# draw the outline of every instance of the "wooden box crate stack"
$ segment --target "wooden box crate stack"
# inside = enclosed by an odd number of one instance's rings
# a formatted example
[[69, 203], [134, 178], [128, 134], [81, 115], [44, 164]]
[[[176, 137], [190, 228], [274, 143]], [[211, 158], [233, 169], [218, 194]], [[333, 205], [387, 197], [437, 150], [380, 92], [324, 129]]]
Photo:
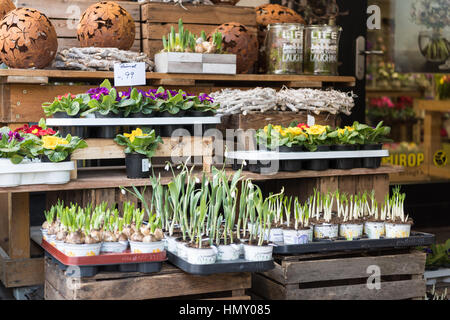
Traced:
[[[100, 2], [95, 0], [71, 0], [70, 2], [63, 0], [20, 0], [16, 7], [27, 7], [36, 9], [45, 14], [50, 19], [56, 30], [58, 38], [58, 51], [68, 48], [79, 47], [79, 42], [77, 39], [77, 27], [80, 17], [90, 5]], [[128, 11], [135, 21], [136, 29], [136, 34], [134, 44], [130, 50], [137, 52], [141, 52], [141, 25], [140, 4], [136, 2], [126, 1], [120, 1], [119, 4]]]
[[229, 273], [204, 276], [196, 276], [185, 273], [179, 269], [168, 264], [164, 264], [160, 272], [152, 274], [107, 272], [100, 273], [93, 277], [78, 278], [65, 276], [65, 272], [60, 270], [56, 264], [49, 259], [45, 259], [45, 300], [52, 300], [142, 300], [163, 298], [168, 299], [174, 298], [193, 299], [238, 300], [247, 300], [251, 298], [245, 294], [245, 290], [251, 287], [251, 273]]
[[246, 7], [240, 7], [221, 5], [193, 5], [183, 4], [186, 9], [172, 4], [160, 3], [146, 3], [141, 6], [142, 13], [141, 14], [143, 22], [142, 26], [143, 52], [150, 56], [151, 58], [163, 48], [162, 39], [162, 35], [167, 36], [170, 31], [172, 25], [177, 33], [178, 29], [178, 19], [183, 19], [184, 28], [199, 36], [203, 29], [207, 35], [220, 25], [229, 22], [238, 22], [248, 27], [256, 36], [257, 32], [256, 23], [256, 14], [254, 8]]
[[[390, 249], [382, 251], [341, 252], [308, 254], [292, 256], [276, 256], [275, 269], [268, 272], [255, 274], [252, 275], [252, 292], [258, 297], [266, 299], [291, 300], [373, 300], [420, 299], [424, 297], [426, 288], [423, 274], [425, 267], [426, 253], [409, 249], [397, 250]], [[379, 285], [378, 289], [375, 282], [379, 280]]]

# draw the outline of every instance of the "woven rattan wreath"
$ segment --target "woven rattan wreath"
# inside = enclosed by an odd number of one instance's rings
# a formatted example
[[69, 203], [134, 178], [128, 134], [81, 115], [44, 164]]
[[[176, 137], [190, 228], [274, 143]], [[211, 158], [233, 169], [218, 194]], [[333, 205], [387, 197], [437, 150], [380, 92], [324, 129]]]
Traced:
[[270, 24], [279, 23], [297, 23], [306, 24], [303, 18], [293, 10], [287, 7], [276, 4], [266, 4], [260, 6], [256, 8], [256, 21], [258, 25], [266, 26]]
[[6, 15], [0, 23], [0, 58], [8, 67], [15, 68], [43, 68], [50, 64], [57, 52], [58, 45], [56, 31], [52, 24], [46, 16], [37, 10], [29, 8], [20, 8], [11, 11]]
[[83, 14], [80, 20], [77, 30], [78, 39], [80, 42], [81, 47], [115, 47], [124, 50], [129, 50], [133, 45], [135, 37], [135, 23], [132, 17], [125, 9], [115, 2], [99, 2], [89, 7]]
[[258, 42], [255, 34], [249, 30], [246, 26], [235, 22], [232, 22], [223, 24], [216, 28], [213, 32], [221, 32], [223, 39], [223, 45], [226, 52], [236, 54], [237, 58], [237, 73], [246, 73], [250, 72], [258, 57]]

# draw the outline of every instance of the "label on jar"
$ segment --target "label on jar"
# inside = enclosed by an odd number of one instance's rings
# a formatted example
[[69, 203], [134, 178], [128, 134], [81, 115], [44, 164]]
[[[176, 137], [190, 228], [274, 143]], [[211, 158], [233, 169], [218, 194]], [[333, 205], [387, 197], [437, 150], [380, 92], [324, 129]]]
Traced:
[[325, 63], [337, 62], [338, 42], [339, 33], [337, 31], [325, 30], [311, 30], [311, 45], [310, 49], [309, 60], [313, 62], [327, 62]]
[[285, 41], [282, 47], [282, 62], [303, 62], [303, 30], [287, 30], [281, 32], [282, 37]]

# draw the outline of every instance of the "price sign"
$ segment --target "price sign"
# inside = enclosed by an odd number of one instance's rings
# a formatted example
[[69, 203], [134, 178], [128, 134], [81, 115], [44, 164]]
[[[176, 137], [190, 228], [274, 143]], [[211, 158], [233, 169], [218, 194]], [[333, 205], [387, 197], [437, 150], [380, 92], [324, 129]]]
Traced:
[[125, 86], [131, 86], [144, 85], [146, 84], [145, 67], [145, 62], [140, 62], [138, 63], [123, 63], [114, 65], [114, 84], [116, 87]]

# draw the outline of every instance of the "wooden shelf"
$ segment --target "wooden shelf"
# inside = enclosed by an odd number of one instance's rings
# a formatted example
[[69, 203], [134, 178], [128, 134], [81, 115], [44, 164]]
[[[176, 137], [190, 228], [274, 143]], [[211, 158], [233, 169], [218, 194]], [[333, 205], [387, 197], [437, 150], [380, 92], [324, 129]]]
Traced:
[[417, 89], [418, 88], [404, 89], [392, 89], [372, 88], [366, 88], [366, 97], [369, 98], [374, 98], [384, 96], [393, 97], [397, 97], [406, 96], [416, 98], [422, 98], [423, 96], [423, 90]]
[[421, 110], [429, 111], [442, 112], [450, 112], [450, 100], [416, 100], [415, 103], [415, 107]]
[[[303, 75], [280, 75], [258, 74], [217, 75], [211, 74], [171, 74], [151, 72], [147, 72], [146, 77], [150, 85], [168, 85], [193, 86], [205, 83], [213, 83], [241, 82], [244, 84], [259, 83], [259, 85], [270, 85], [268, 84], [287, 85], [293, 87], [320, 87], [325, 85], [354, 86], [356, 81], [354, 77], [348, 76], [325, 76]], [[110, 71], [95, 71], [57, 70], [43, 69], [39, 70], [27, 69], [1, 69], [0, 74], [3, 83], [26, 83], [47, 84], [50, 79], [75, 81], [79, 82], [83, 80], [101, 80], [106, 78], [110, 79], [114, 79], [114, 73]]]
[[[127, 179], [123, 166], [116, 169], [112, 169], [90, 168], [78, 170], [78, 178], [62, 185], [36, 185], [22, 186], [10, 188], [0, 188], [0, 193], [9, 193], [38, 192], [68, 190], [95, 189], [125, 187], [138, 186], [150, 186], [150, 179]], [[364, 169], [338, 170], [334, 169], [323, 171], [310, 171], [306, 170], [297, 172], [282, 172], [272, 175], [262, 175], [245, 171], [242, 175], [255, 181], [280, 180], [287, 179], [310, 178], [345, 176], [372, 175], [395, 173], [403, 171], [403, 167], [397, 166], [383, 166], [377, 169]], [[162, 184], [168, 184], [172, 179], [172, 174], [162, 169], [156, 169], [155, 175], [161, 174], [161, 180]], [[199, 170], [195, 170], [194, 175], [200, 177], [204, 173]], [[233, 175], [235, 171], [227, 169], [229, 176]]]

